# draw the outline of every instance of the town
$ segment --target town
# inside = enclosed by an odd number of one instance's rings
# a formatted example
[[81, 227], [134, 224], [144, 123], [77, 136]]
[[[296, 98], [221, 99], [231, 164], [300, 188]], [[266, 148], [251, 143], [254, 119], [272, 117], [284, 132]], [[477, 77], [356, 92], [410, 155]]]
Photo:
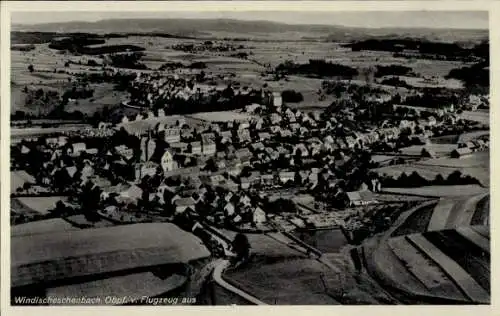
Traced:
[[[350, 77], [353, 70], [321, 60], [310, 59], [308, 64], [283, 63], [275, 68], [265, 65], [262, 76], [271, 80], [248, 85], [235, 74], [211, 72], [203, 62], [193, 62], [187, 66], [178, 62], [165, 63], [155, 71], [141, 65], [142, 51], [113, 56], [99, 75], [76, 73], [72, 82], [73, 90], [58, 101], [72, 107], [87, 96], [88, 86], [113, 83], [128, 93], [117, 106], [63, 123], [56, 117], [38, 117], [16, 111], [11, 119], [11, 221], [13, 238], [51, 232], [54, 228], [32, 226], [57, 220], [57, 226], [91, 232], [136, 227], [133, 232], [121, 231], [121, 238], [134, 238], [133, 234], [142, 235], [140, 227], [162, 230], [158, 223], [168, 223], [171, 235], [178, 228], [199, 238], [217, 266], [214, 275], [226, 291], [233, 288], [245, 302], [273, 304], [271, 297], [256, 288], [257, 271], [246, 280], [242, 276], [259, 265], [260, 256], [285, 248], [296, 253], [310, 270], [311, 260], [334, 271], [335, 280], [338, 290], [352, 285], [347, 276], [367, 270], [372, 297], [366, 301], [332, 294], [336, 303], [418, 302], [429, 296], [429, 302], [447, 303], [452, 301], [479, 303], [489, 302], [489, 288], [475, 278], [480, 272], [465, 269], [478, 291], [475, 295], [456, 294], [457, 289], [419, 290], [420, 284], [391, 293], [376, 277], [398, 283], [401, 279], [384, 269], [382, 261], [407, 260], [408, 278], [412, 272], [420, 282], [441, 267], [441, 259], [418, 270], [425, 256], [413, 256], [409, 251], [431, 251], [424, 247], [425, 226], [439, 226], [439, 212], [449, 214], [447, 228], [475, 247], [483, 247], [488, 234], [460, 226], [466, 222], [473, 227], [489, 224], [489, 94], [483, 89], [455, 89], [408, 86], [404, 94], [384, 86], [402, 84], [397, 75], [408, 70], [392, 66], [377, 66], [371, 71], [383, 81], [372, 80], [367, 73], [365, 81], [328, 78], [328, 72], [341, 72]], [[318, 102], [327, 99], [332, 102], [320, 110], [297, 107], [304, 98], [300, 91], [276, 88], [271, 82], [286, 81], [321, 68], [323, 78], [316, 94]], [[257, 58], [246, 44], [204, 40], [197, 44], [174, 44], [170, 49], [188, 54], [226, 54], [237, 61]], [[339, 237], [326, 237], [327, 244], [339, 239], [343, 248], [333, 251], [309, 234], [322, 231], [331, 232]], [[96, 59], [88, 58], [84, 54], [64, 67], [71, 69], [76, 65], [94, 65]], [[15, 289], [21, 293], [31, 283], [20, 276]], [[442, 276], [433, 276], [443, 288], [455, 280]], [[333, 298], [311, 298], [311, 302], [329, 304]], [[175, 247], [201, 247], [193, 240]], [[289, 297], [273, 298], [281, 304], [293, 303]], [[64, 41], [51, 40], [54, 47], [67, 45]], [[399, 219], [408, 212], [412, 213], [402, 225]], [[347, 262], [351, 262], [353, 271], [344, 271]], [[426, 78], [424, 83], [432, 85], [435, 80]], [[27, 72], [37, 73], [36, 65]], [[431, 297], [443, 297], [433, 302]]]

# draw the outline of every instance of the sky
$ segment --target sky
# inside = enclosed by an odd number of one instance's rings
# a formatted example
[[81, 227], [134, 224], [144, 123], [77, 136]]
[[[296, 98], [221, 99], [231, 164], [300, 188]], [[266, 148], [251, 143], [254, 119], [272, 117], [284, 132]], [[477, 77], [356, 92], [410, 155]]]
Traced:
[[351, 27], [366, 27], [370, 28], [391, 27], [416, 28], [420, 27], [431, 28], [453, 28], [488, 29], [488, 11], [410, 11], [390, 12], [386, 11], [370, 12], [314, 12], [270, 11], [210, 12], [116, 12], [74, 12], [12, 12], [11, 18], [12, 24], [32, 24], [77, 21], [93, 22], [105, 19], [120, 19], [134, 18], [138, 19], [149, 18], [175, 18], [204, 19], [221, 18], [244, 20], [265, 20], [293, 24], [312, 24], [341, 25]]

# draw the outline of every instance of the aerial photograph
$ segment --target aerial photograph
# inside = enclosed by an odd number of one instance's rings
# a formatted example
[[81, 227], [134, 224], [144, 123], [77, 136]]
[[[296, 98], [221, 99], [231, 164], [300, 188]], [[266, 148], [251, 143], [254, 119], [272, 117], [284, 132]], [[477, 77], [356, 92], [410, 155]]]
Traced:
[[80, 305], [485, 305], [491, 304], [490, 234], [490, 56], [488, 11], [294, 11], [199, 11], [165, 12], [11, 12], [10, 35], [10, 304], [15, 306]]

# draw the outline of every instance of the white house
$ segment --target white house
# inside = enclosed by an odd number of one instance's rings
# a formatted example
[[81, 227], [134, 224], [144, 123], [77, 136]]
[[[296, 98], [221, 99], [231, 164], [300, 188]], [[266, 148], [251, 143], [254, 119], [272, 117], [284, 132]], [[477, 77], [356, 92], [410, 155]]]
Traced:
[[266, 214], [260, 207], [256, 207], [253, 211], [253, 223], [257, 224], [261, 224], [266, 222]]
[[377, 202], [376, 201], [371, 192], [366, 190], [361, 190], [363, 191], [359, 191], [347, 192], [346, 194], [349, 206], [359, 206], [372, 204]]
[[225, 211], [226, 216], [230, 216], [234, 214], [235, 212], [235, 207], [233, 203], [229, 202], [225, 205], [224, 209], [224, 213]]
[[216, 146], [215, 142], [212, 139], [208, 138], [204, 138], [202, 142], [202, 154], [205, 155], [214, 155], [216, 152]]
[[282, 106], [282, 97], [280, 93], [278, 92], [273, 92], [273, 94], [272, 105], [276, 107]]
[[86, 150], [86, 144], [82, 142], [78, 143], [73, 143], [72, 146], [71, 151], [72, 155], [77, 156], [79, 156], [81, 153], [82, 152]]
[[135, 172], [136, 180], [141, 180], [144, 176], [148, 175], [151, 177], [155, 175], [158, 166], [156, 163], [152, 162], [148, 162], [144, 163], [138, 164], [135, 167]]
[[180, 142], [181, 133], [179, 128], [169, 128], [163, 130], [164, 134], [164, 140], [168, 143], [175, 143]]
[[293, 181], [295, 177], [295, 172], [280, 172], [279, 175], [280, 181], [283, 183], [285, 183], [289, 181]]
[[171, 171], [178, 168], [179, 167], [177, 162], [174, 159], [173, 152], [170, 150], [166, 150], [164, 154], [162, 156], [160, 162], [160, 164], [164, 172]]
[[195, 200], [191, 197], [187, 197], [189, 198], [180, 198], [175, 200], [174, 204], [176, 208], [175, 207], [175, 212], [178, 214], [183, 213], [189, 208], [191, 208], [193, 211], [195, 208], [196, 203]]

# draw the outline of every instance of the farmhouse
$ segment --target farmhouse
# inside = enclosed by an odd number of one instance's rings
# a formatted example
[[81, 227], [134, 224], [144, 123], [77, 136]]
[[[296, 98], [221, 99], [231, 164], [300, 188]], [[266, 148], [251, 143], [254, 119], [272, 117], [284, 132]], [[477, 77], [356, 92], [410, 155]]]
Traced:
[[207, 137], [202, 139], [202, 154], [205, 155], [214, 155], [216, 152], [216, 145], [214, 141], [210, 138]]
[[120, 194], [120, 198], [126, 200], [128, 200], [133, 203], [136, 203], [139, 198], [141, 198], [143, 192], [142, 189], [135, 185], [131, 185], [127, 190], [121, 192]]
[[174, 128], [163, 129], [164, 136], [164, 140], [168, 143], [175, 143], [180, 142], [180, 129], [176, 127]]
[[253, 215], [252, 217], [253, 223], [257, 224], [261, 224], [265, 222], [266, 222], [266, 214], [260, 207], [256, 207], [253, 211]]
[[190, 143], [191, 147], [191, 152], [194, 154], [201, 154], [202, 152], [202, 147], [201, 142], [197, 141], [198, 142], [194, 142]]
[[149, 162], [138, 164], [135, 166], [135, 170], [136, 180], [138, 180], [142, 179], [145, 175], [153, 176], [155, 175], [157, 170], [158, 164], [150, 161]]
[[371, 192], [366, 190], [361, 190], [363, 191], [359, 191], [347, 192], [346, 195], [347, 200], [346, 201], [348, 206], [352, 207], [355, 206], [369, 205], [370, 204], [376, 203], [376, 201], [373, 196]]
[[279, 175], [280, 181], [283, 183], [285, 183], [289, 181], [293, 181], [295, 177], [295, 172], [280, 172]]
[[195, 209], [196, 202], [195, 201], [192, 197], [187, 197], [189, 198], [179, 198], [174, 201], [174, 204], [176, 208], [175, 211], [177, 213], [183, 213], [189, 208], [193, 210]]
[[271, 136], [270, 134], [266, 132], [261, 132], [263, 133], [258, 133], [258, 138], [261, 140], [266, 140], [272, 137]]
[[282, 97], [280, 93], [278, 92], [273, 92], [272, 95], [272, 105], [276, 107], [278, 107], [282, 106]]
[[84, 143], [74, 143], [71, 148], [70, 150], [70, 154], [71, 152], [73, 156], [79, 156], [81, 153], [82, 152], [86, 150], [86, 144]]
[[225, 205], [224, 210], [225, 214], [228, 216], [230, 216], [234, 214], [235, 212], [235, 207], [233, 203], [229, 202]]
[[436, 158], [436, 154], [434, 150], [427, 148], [422, 148], [421, 155], [424, 158]]
[[471, 149], [467, 147], [462, 147], [464, 148], [458, 148], [452, 151], [451, 153], [451, 157], [454, 158], [462, 158], [470, 156], [472, 154], [472, 150]]

